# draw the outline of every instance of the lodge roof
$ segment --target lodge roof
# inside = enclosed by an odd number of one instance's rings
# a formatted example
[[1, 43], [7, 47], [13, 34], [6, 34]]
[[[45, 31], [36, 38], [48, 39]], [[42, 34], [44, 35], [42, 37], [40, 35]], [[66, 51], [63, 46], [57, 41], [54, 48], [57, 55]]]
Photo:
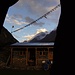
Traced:
[[54, 44], [54, 42], [46, 43], [29, 43], [25, 42], [21, 43], [18, 42], [11, 45], [12, 46], [53, 46]]

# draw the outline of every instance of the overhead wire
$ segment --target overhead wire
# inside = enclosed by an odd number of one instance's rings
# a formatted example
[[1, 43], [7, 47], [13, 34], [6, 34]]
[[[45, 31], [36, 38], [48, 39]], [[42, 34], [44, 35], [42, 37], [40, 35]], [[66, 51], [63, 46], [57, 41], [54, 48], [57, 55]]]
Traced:
[[34, 21], [24, 26], [13, 31], [10, 33], [16, 32], [22, 29], [24, 29], [24, 28], [29, 26], [33, 24], [33, 23], [37, 23], [36, 22], [44, 17], [47, 18], [46, 16], [57, 9], [59, 6], [60, 8], [60, 4], [59, 4], [56, 6], [48, 12]]

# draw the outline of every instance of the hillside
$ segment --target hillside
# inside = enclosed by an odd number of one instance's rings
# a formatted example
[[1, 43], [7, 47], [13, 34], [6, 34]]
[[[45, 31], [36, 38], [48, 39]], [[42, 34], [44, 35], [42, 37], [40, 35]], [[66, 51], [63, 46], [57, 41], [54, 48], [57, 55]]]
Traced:
[[3, 27], [1, 31], [0, 38], [0, 48], [14, 43], [18, 42], [19, 41], [15, 39], [12, 35], [7, 29]]
[[44, 33], [46, 32], [41, 32], [39, 36], [39, 34], [28, 42], [54, 42], [55, 40], [56, 34], [56, 30], [54, 30], [52, 31], [48, 34]]

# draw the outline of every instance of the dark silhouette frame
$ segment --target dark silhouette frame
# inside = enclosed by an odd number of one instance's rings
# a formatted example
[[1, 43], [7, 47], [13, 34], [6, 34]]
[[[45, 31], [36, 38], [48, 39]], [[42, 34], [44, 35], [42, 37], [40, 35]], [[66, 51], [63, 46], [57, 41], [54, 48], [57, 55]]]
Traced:
[[[63, 57], [66, 59], [66, 57], [63, 56], [63, 55], [65, 52], [64, 51], [65, 51], [65, 45], [68, 48], [68, 46], [70, 46], [69, 48], [71, 48], [71, 45], [69, 45], [67, 42], [64, 41], [67, 40], [67, 39], [65, 35], [68, 34], [65, 32], [66, 30], [64, 29], [67, 26], [67, 23], [68, 21], [66, 22], [64, 21], [64, 17], [65, 15], [64, 15], [64, 10], [66, 13], [64, 5], [65, 5], [65, 2], [63, 2], [64, 0], [60, 0], [60, 4], [61, 4], [61, 15], [60, 15], [59, 23], [58, 23], [58, 27], [57, 27], [57, 34], [56, 33], [55, 44], [54, 44], [54, 58], [53, 57], [54, 61], [52, 66], [52, 68], [50, 72], [51, 74], [50, 75], [56, 75], [57, 74], [57, 75], [65, 75], [65, 72], [64, 72], [64, 65], [63, 65], [64, 60]], [[9, 5], [9, 2], [11, 2], [11, 0], [0, 0], [0, 9], [2, 10], [0, 11], [0, 20], [1, 22], [0, 22], [0, 33], [3, 26], [3, 24], [6, 16], [6, 14], [10, 6], [14, 4]], [[6, 3], [6, 5], [4, 4], [5, 2], [4, 1], [7, 1], [8, 3]], [[12, 1], [16, 1], [17, 2], [18, 0], [12, 0]], [[69, 4], [67, 3], [68, 5], [67, 6], [69, 6]], [[67, 37], [70, 35], [67, 35]], [[68, 19], [68, 18], [65, 18]], [[8, 2], [8, 1], [10, 1]], [[69, 41], [71, 41], [69, 40]], [[68, 44], [68, 46], [67, 45]], [[2, 1], [2, 2], [1, 2]], [[71, 1], [70, 1], [71, 2]], [[68, 11], [68, 10], [67, 10]], [[68, 12], [69, 13], [69, 12]], [[62, 14], [63, 13], [63, 14]], [[71, 14], [72, 15], [72, 14]], [[69, 15], [68, 15], [69, 16]], [[71, 17], [71, 16], [70, 16]], [[70, 23], [71, 23], [71, 22]], [[65, 37], [64, 36], [65, 36]], [[62, 68], [62, 69], [61, 69]]]
[[13, 5], [17, 2], [19, 1], [17, 0], [0, 0], [0, 32], [1, 34], [1, 30], [3, 27], [4, 21], [9, 8], [10, 7]]

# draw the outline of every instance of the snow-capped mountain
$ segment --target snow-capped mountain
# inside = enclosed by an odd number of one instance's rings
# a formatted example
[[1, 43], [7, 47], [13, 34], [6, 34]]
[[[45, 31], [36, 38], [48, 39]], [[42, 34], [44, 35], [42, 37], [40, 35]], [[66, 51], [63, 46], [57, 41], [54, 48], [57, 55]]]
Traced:
[[47, 32], [48, 31], [39, 33], [37, 35], [27, 42], [54, 42], [55, 40], [56, 34], [56, 30], [54, 30], [49, 33]]
[[33, 39], [36, 38], [38, 40], [42, 40], [40, 39], [46, 38], [44, 37], [48, 34], [47, 30], [46, 32], [42, 32], [37, 34]]

